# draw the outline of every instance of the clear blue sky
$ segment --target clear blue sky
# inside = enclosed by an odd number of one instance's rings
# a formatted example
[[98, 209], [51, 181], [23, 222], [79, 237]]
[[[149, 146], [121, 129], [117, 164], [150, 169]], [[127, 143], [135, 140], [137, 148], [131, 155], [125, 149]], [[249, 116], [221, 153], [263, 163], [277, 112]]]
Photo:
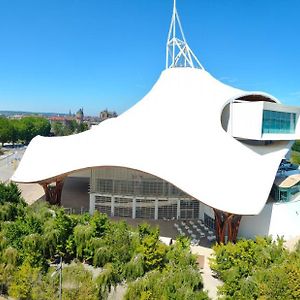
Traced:
[[[66, 112], [83, 107], [85, 114], [96, 115], [105, 108], [115, 110], [120, 113], [132, 106], [151, 88], [164, 68], [165, 62], [165, 46], [172, 10], [172, 0], [25, 0], [0, 0], [0, 110], [17, 110], [47, 112]], [[206, 69], [214, 76], [224, 82], [243, 89], [265, 91], [277, 97], [284, 103], [292, 105], [300, 105], [300, 0], [177, 0], [177, 7], [188, 43]]]

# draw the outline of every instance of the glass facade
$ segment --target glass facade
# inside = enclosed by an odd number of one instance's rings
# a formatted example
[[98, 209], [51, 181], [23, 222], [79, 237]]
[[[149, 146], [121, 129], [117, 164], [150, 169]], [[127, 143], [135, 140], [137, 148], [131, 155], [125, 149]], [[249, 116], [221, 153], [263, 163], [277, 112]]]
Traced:
[[296, 115], [295, 113], [283, 112], [267, 110], [264, 110], [263, 112], [262, 133], [273, 133], [290, 134], [295, 133]]
[[210, 216], [205, 213], [204, 214], [204, 222], [205, 226], [212, 230], [216, 230], [216, 228], [215, 219], [210, 217]]
[[159, 199], [158, 206], [158, 219], [176, 219], [177, 217], [177, 200], [175, 200]]
[[182, 200], [180, 203], [180, 218], [183, 219], [195, 219], [199, 217], [199, 209], [200, 205], [199, 201], [195, 200]]
[[152, 175], [135, 170], [118, 167], [105, 167], [92, 170], [91, 187], [91, 192], [94, 193], [108, 194], [128, 196], [145, 197], [163, 197], [172, 198], [176, 197], [184, 199], [185, 198], [191, 198], [178, 188], [170, 183], [163, 180]]
[[125, 198], [121, 197], [115, 197], [114, 202], [114, 214], [115, 216], [124, 217], [132, 217], [132, 199]]
[[107, 214], [109, 217], [111, 214], [111, 197], [104, 196], [100, 196], [98, 194], [95, 198], [95, 209]]
[[295, 200], [300, 194], [300, 182], [289, 188], [285, 188], [279, 187], [275, 184], [273, 186], [271, 191], [271, 195], [273, 199], [277, 202], [287, 202]]
[[92, 168], [90, 192], [95, 195], [95, 209], [108, 214], [108, 216], [153, 219], [167, 219], [172, 220], [179, 219], [199, 219], [200, 202], [194, 199], [172, 184], [150, 174], [135, 170], [118, 167], [104, 167], [100, 168]]

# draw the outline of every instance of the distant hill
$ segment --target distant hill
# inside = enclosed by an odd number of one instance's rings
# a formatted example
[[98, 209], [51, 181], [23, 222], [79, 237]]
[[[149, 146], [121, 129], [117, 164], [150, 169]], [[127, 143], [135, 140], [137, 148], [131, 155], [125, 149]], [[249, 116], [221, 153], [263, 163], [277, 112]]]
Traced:
[[19, 115], [37, 115], [50, 117], [53, 116], [63, 116], [68, 115], [64, 113], [60, 113], [42, 112], [34, 112], [16, 111], [0, 111], [0, 115], [8, 116]]

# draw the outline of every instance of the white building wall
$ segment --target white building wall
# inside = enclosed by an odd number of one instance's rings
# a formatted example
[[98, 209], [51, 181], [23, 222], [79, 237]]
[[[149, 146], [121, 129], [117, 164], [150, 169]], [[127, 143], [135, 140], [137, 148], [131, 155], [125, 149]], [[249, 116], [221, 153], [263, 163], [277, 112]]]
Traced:
[[281, 203], [277, 203], [273, 204], [272, 217], [270, 227], [269, 234], [276, 238], [277, 235], [284, 236], [286, 240], [293, 238], [300, 235], [300, 201], [294, 201], [296, 202]]
[[157, 220], [158, 218], [158, 201], [159, 201], [156, 197], [155, 202], [155, 206], [154, 219]]
[[92, 216], [94, 214], [95, 210], [95, 194], [93, 193], [90, 194], [89, 207], [89, 212]]
[[177, 199], [177, 211], [176, 218], [179, 219], [180, 219], [180, 201], [181, 200]]
[[214, 218], [214, 212], [212, 208], [208, 206], [201, 202], [200, 201], [199, 210], [199, 219], [204, 220], [204, 213], [205, 213], [212, 218]]
[[267, 236], [272, 235], [274, 239], [278, 236], [283, 236], [287, 240], [295, 237], [300, 235], [300, 200], [295, 202], [279, 203], [268, 203], [264, 208], [260, 214], [255, 216], [244, 216], [242, 217], [238, 235], [240, 237], [253, 238], [258, 235], [263, 236]]
[[229, 127], [229, 131], [234, 137], [250, 139], [261, 139], [262, 131], [262, 120], [263, 106], [263, 102], [243, 102], [241, 103], [235, 103], [231, 104], [230, 112]]
[[253, 216], [242, 216], [240, 225], [238, 235], [239, 238], [243, 237], [248, 238], [253, 238], [256, 236], [268, 236], [269, 234], [270, 223], [272, 214], [272, 204], [267, 204], [263, 209], [260, 214]]
[[204, 218], [204, 207], [206, 207], [206, 205], [201, 202], [200, 201], [199, 208], [199, 219], [203, 220]]
[[132, 219], [135, 219], [136, 217], [136, 197], [133, 197], [132, 204]]
[[111, 198], [111, 216], [114, 217], [115, 205], [115, 198], [113, 195]]
[[[226, 121], [228, 118], [228, 132], [233, 136], [239, 138], [251, 139], [256, 140], [294, 140], [300, 138], [300, 122], [298, 122], [299, 118], [300, 109], [297, 107], [285, 106], [277, 103], [267, 102], [257, 101], [259, 102], [241, 102], [231, 103], [229, 107], [229, 118], [228, 115], [228, 107], [226, 106], [223, 111], [221, 119], [223, 128], [226, 127]], [[265, 110], [276, 111], [280, 112], [295, 113], [296, 115], [295, 133], [288, 134], [286, 133], [281, 134], [279, 133], [266, 133], [262, 134], [262, 129], [263, 111]]]

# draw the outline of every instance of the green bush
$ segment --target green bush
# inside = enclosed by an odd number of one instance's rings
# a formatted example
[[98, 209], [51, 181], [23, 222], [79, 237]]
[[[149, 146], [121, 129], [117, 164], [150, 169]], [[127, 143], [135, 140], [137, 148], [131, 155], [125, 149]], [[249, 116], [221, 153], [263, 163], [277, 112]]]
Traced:
[[299, 299], [300, 295], [300, 255], [296, 249], [294, 252], [290, 253], [283, 247], [283, 239], [279, 238], [275, 241], [270, 238], [261, 238], [257, 237], [255, 241], [249, 240], [239, 240], [236, 244], [218, 245], [214, 246], [215, 256], [211, 261], [211, 267], [224, 283], [219, 289], [219, 294], [227, 299]]
[[24, 300], [31, 299], [31, 295], [32, 289], [35, 283], [37, 282], [39, 274], [39, 269], [35, 268], [32, 268], [28, 263], [23, 265], [14, 273], [14, 275], [11, 284], [8, 291], [11, 296], [17, 299]]
[[[58, 292], [58, 276], [50, 277], [54, 270], [50, 265], [58, 256], [62, 256], [65, 264], [77, 259], [79, 265], [63, 266], [63, 299], [105, 299], [111, 290], [119, 284], [131, 282], [127, 297], [134, 299], [207, 299], [207, 295], [203, 291], [202, 279], [196, 264], [195, 256], [191, 255], [189, 241], [180, 237], [175, 245], [167, 246], [159, 241], [159, 228], [152, 228], [146, 224], [139, 226], [137, 230], [129, 227], [125, 222], [111, 222], [106, 215], [97, 212], [92, 216], [87, 214], [80, 216], [66, 214], [63, 209], [51, 206], [45, 203], [38, 203], [31, 206], [26, 206], [16, 185], [11, 184], [7, 185], [0, 184], [0, 292], [11, 296], [17, 299], [41, 299], [45, 300], [57, 298]], [[103, 267], [102, 271], [96, 279], [83, 267], [82, 262], [88, 263], [96, 267]]]
[[298, 141], [295, 141], [292, 147], [292, 150], [295, 151], [300, 152], [300, 140], [296, 140]]

